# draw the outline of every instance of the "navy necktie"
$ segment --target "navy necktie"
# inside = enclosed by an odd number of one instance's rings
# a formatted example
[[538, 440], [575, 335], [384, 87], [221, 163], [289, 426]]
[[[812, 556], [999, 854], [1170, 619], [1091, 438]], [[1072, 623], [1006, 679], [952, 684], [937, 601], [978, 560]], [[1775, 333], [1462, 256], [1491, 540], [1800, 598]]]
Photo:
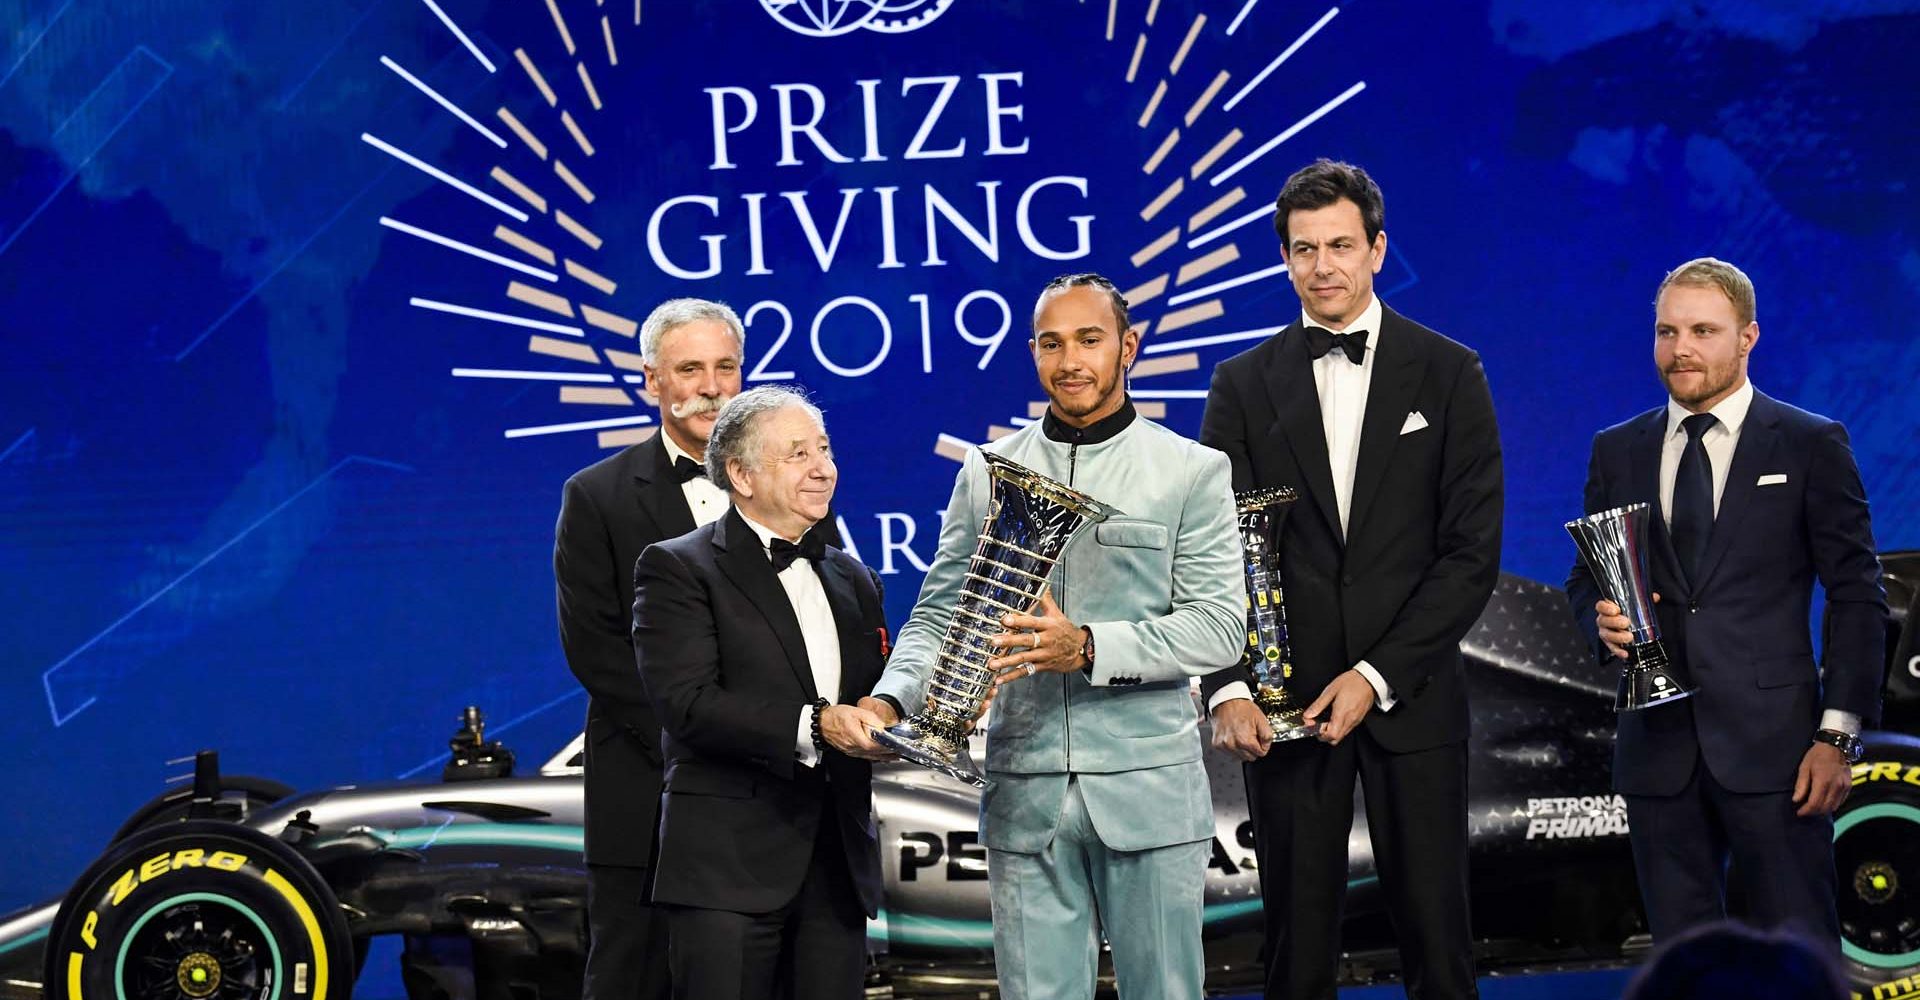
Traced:
[[1716, 418], [1710, 414], [1697, 414], [1685, 418], [1681, 424], [1688, 437], [1677, 468], [1672, 498], [1670, 535], [1680, 566], [1690, 585], [1699, 585], [1700, 564], [1704, 557], [1714, 522], [1713, 477], [1711, 462], [1703, 446], [1703, 435], [1716, 424]]

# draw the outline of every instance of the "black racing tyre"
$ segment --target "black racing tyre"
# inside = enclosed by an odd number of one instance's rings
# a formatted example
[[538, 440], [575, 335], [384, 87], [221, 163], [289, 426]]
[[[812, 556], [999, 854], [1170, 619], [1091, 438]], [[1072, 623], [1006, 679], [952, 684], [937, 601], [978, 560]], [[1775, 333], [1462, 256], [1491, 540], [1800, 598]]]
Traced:
[[1920, 754], [1905, 746], [1873, 747], [1855, 768], [1852, 792], [1835, 817], [1835, 869], [1843, 955], [1850, 980], [1860, 995], [1885, 1000], [1920, 998]]
[[[215, 818], [233, 821], [244, 821], [249, 814], [291, 796], [295, 791], [292, 787], [270, 779], [247, 775], [221, 775], [218, 799], [215, 804]], [[189, 784], [180, 786], [156, 796], [130, 814], [108, 843], [116, 844], [139, 830], [164, 823], [185, 819], [195, 790]]]
[[289, 847], [256, 830], [215, 820], [194, 820], [149, 827], [116, 844], [82, 874], [64, 898], [45, 947], [45, 1000], [349, 1000], [354, 977], [354, 953], [345, 919], [332, 892], [308, 864]]

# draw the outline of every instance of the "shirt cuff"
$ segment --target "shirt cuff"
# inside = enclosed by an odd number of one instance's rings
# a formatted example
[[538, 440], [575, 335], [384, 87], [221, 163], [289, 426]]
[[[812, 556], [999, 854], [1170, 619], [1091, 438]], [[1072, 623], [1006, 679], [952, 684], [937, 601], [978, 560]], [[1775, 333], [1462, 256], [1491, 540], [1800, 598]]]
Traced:
[[818, 753], [812, 738], [812, 714], [815, 710], [813, 704], [802, 706], [798, 721], [795, 760], [804, 767], [815, 767], [818, 763]]
[[1383, 712], [1390, 711], [1397, 703], [1390, 686], [1381, 674], [1370, 664], [1364, 660], [1356, 663], [1353, 669], [1360, 673], [1369, 683], [1376, 693], [1376, 707]]
[[1822, 712], [1819, 728], [1837, 730], [1852, 736], [1858, 736], [1862, 729], [1861, 718], [1855, 714], [1836, 709], [1827, 709]]
[[1210, 714], [1221, 705], [1229, 701], [1242, 699], [1251, 700], [1252, 695], [1249, 686], [1243, 681], [1234, 681], [1220, 688], [1208, 701], [1208, 710]]

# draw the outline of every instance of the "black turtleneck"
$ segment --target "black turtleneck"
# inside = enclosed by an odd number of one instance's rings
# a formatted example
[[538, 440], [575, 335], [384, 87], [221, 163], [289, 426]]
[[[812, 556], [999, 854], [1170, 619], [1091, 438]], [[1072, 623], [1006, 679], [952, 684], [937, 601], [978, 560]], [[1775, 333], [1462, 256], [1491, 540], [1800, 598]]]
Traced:
[[1138, 414], [1129, 396], [1123, 399], [1122, 405], [1116, 412], [1084, 428], [1073, 427], [1058, 418], [1050, 405], [1042, 418], [1043, 433], [1051, 440], [1077, 446], [1098, 444], [1114, 437], [1133, 423]]

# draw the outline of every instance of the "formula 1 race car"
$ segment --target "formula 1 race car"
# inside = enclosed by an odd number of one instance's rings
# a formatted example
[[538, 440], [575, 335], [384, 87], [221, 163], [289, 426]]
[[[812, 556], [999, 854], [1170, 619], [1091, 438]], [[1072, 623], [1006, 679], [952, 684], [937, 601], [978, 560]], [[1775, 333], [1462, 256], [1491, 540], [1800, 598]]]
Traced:
[[[410, 1000], [577, 997], [586, 944], [580, 740], [527, 776], [513, 776], [512, 753], [486, 738], [477, 712], [468, 710], [441, 782], [347, 786], [303, 794], [263, 779], [219, 775], [212, 753], [199, 757], [194, 781], [137, 809], [64, 897], [0, 918], [0, 1000], [44, 995], [49, 1000], [345, 1000], [380, 938], [399, 937], [399, 978]], [[1485, 970], [1630, 963], [1647, 943], [1627, 848], [1625, 803], [1609, 790], [1616, 668], [1597, 663], [1570, 623], [1559, 589], [1508, 575], [1465, 642], [1475, 722], [1470, 761], [1473, 910], [1478, 964]], [[1920, 742], [1910, 735], [1920, 717], [1920, 659], [1911, 625], [1920, 593], [1920, 551], [1884, 557], [1895, 617], [1886, 690], [1887, 731], [1872, 732], [1835, 830], [1844, 951], [1856, 989], [1873, 1000], [1920, 997]], [[951, 779], [912, 766], [877, 767], [874, 788], [886, 889], [886, 909], [869, 924], [870, 996], [980, 995], [994, 988], [985, 848], [977, 842], [977, 792]], [[1210, 988], [1243, 990], [1259, 982], [1260, 902], [1240, 766], [1211, 750], [1207, 757], [1217, 821], [1204, 908]], [[1363, 983], [1394, 975], [1396, 958], [1362, 815], [1357, 808], [1350, 853], [1344, 980]]]

